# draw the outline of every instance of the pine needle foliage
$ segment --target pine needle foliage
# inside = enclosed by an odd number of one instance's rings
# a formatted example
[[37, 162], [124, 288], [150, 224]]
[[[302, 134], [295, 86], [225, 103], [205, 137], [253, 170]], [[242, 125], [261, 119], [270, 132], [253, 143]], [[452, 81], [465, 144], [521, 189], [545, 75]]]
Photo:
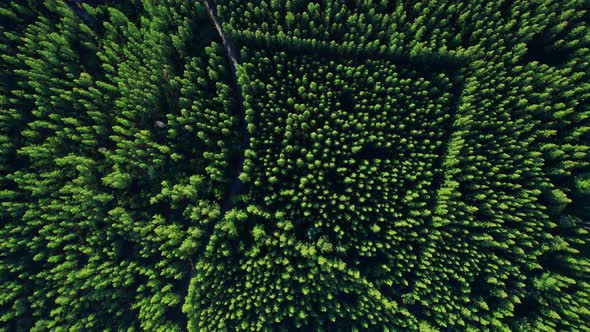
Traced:
[[590, 6], [584, 0], [474, 1], [428, 0], [409, 1], [321, 0], [218, 0], [209, 2], [225, 36], [239, 54], [235, 73], [205, 2], [188, 0], [64, 1], [60, 0], [1, 2], [0, 8], [0, 329], [4, 331], [44, 330], [281, 331], [590, 331], [590, 46]]

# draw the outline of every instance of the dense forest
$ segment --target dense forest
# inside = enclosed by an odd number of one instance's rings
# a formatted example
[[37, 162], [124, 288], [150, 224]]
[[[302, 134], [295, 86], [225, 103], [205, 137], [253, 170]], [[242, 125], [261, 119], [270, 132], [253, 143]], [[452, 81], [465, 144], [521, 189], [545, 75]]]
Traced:
[[410, 0], [16, 0], [0, 2], [0, 331], [58, 330], [155, 331], [590, 331], [590, 2], [583, 0], [500, 0], [496, 1]]

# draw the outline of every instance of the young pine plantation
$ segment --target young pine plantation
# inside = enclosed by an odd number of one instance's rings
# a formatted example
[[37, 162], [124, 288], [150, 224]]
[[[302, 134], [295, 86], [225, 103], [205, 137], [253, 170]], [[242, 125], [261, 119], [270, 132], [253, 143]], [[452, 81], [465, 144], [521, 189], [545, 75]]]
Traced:
[[0, 2], [0, 331], [144, 331], [590, 331], [590, 4], [585, 0], [471, 1], [433, 0], [253, 0], [16, 0]]

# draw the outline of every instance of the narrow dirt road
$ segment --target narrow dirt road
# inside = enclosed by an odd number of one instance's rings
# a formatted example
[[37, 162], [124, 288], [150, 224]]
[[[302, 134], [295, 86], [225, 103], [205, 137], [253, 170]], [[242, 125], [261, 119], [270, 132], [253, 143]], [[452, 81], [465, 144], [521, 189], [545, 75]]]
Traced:
[[[232, 84], [238, 96], [238, 100], [240, 111], [240, 122], [243, 135], [240, 144], [241, 155], [232, 175], [232, 182], [230, 187], [222, 201], [221, 206], [220, 215], [218, 221], [222, 220], [227, 212], [233, 208], [234, 203], [231, 199], [244, 189], [244, 184], [240, 181], [239, 176], [243, 169], [244, 158], [244, 154], [249, 145], [250, 138], [245, 117], [244, 100], [241, 87], [238, 83], [236, 69], [239, 63], [239, 58], [235, 48], [228, 37], [223, 31], [221, 22], [217, 16], [215, 8], [211, 0], [201, 0], [214, 24], [222, 42], [227, 57], [229, 61], [232, 78]], [[190, 287], [190, 283], [196, 273], [194, 260], [190, 259], [191, 270], [189, 275], [187, 289]], [[211, 223], [207, 232], [208, 234], [212, 233], [215, 223]]]
[[221, 219], [223, 218], [226, 212], [232, 209], [234, 204], [232, 198], [234, 197], [243, 189], [244, 185], [239, 179], [239, 174], [243, 171], [244, 153], [249, 144], [250, 138], [247, 128], [247, 124], [245, 118], [244, 102], [242, 91], [237, 79], [237, 74], [236, 69], [239, 63], [239, 57], [236, 49], [232, 44], [228, 36], [224, 33], [221, 22], [217, 15], [215, 7], [212, 2], [212, 0], [202, 0], [208, 12], [210, 17], [213, 22], [220, 37], [228, 59], [229, 61], [232, 75], [232, 79], [235, 90], [238, 94], [240, 107], [240, 121], [242, 128], [243, 136], [240, 148], [243, 150], [235, 170], [235, 174], [232, 174], [233, 179], [230, 188], [225, 196], [221, 206]]

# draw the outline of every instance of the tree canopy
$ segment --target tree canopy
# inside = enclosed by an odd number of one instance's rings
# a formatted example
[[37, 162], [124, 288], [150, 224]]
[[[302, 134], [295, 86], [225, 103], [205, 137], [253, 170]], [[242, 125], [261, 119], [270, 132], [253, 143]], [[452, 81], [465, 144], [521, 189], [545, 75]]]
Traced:
[[[240, 0], [149, 0], [93, 1], [28, 0], [0, 2], [0, 331], [42, 330], [285, 331], [415, 331], [484, 330], [517, 331], [590, 331], [590, 144], [590, 5], [582, 0], [479, 1], [423, 0], [414, 1]], [[230, 63], [226, 42], [238, 51], [237, 67]], [[222, 23], [218, 32], [213, 18]]]

